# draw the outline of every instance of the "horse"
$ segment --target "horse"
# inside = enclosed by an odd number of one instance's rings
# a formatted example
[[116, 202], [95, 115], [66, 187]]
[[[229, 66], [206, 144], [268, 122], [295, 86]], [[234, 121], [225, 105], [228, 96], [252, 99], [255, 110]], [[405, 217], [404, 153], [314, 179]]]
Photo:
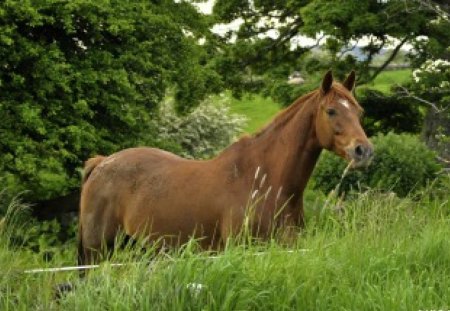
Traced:
[[156, 148], [142, 147], [125, 149], [109, 156], [96, 156], [85, 162], [80, 203], [78, 249], [80, 266], [97, 262], [103, 247], [113, 247], [116, 236], [121, 232], [131, 237], [143, 236], [150, 242], [162, 241], [167, 246], [178, 246], [193, 238], [198, 238], [201, 247], [218, 250], [230, 236], [238, 235], [244, 224], [248, 210], [252, 206], [253, 216], [250, 225], [253, 234], [265, 238], [274, 228], [287, 227], [304, 228], [303, 193], [315, 165], [323, 149], [327, 149], [348, 160], [354, 168], [368, 165], [373, 154], [373, 148], [360, 123], [363, 110], [352, 94], [355, 84], [355, 71], [351, 72], [342, 83], [335, 82], [330, 70], [324, 76], [318, 89], [299, 98], [287, 108], [283, 110], [268, 124], [255, 134], [244, 136], [210, 160], [190, 160]]

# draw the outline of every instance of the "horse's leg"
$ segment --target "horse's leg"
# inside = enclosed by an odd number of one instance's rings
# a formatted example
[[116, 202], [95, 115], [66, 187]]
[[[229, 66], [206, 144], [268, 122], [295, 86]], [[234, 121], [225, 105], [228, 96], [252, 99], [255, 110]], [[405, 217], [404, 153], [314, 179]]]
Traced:
[[[108, 217], [107, 215], [101, 215], [102, 217], [80, 217], [78, 249], [78, 265], [88, 265], [97, 264], [101, 259], [110, 254], [114, 247], [115, 240], [119, 227], [112, 217]], [[99, 214], [94, 216], [100, 216]]]
[[245, 215], [243, 211], [235, 211], [231, 210], [231, 211], [225, 213], [221, 219], [220, 228], [220, 246], [225, 247], [229, 238], [238, 236], [242, 232], [242, 228], [244, 221]]
[[279, 238], [281, 243], [290, 246], [294, 246], [298, 238], [299, 232], [305, 228], [304, 211], [302, 205], [296, 207], [298, 208], [293, 209], [288, 213], [286, 214], [284, 218], [280, 224]]
[[303, 203], [298, 209], [299, 214], [297, 218], [297, 226], [301, 228], [301, 229], [305, 229], [305, 218], [304, 214]]
[[[114, 241], [114, 236], [110, 233], [114, 232], [113, 228], [107, 228], [110, 230], [97, 230], [103, 226], [103, 222], [99, 219], [97, 224], [91, 221], [87, 221], [85, 214], [80, 214], [78, 233], [78, 266], [85, 266], [98, 263], [101, 258], [104, 249], [102, 249], [103, 245], [101, 231], [105, 232], [103, 241], [106, 241], [107, 246], [110, 246]], [[56, 285], [55, 288], [54, 298], [58, 300], [66, 294], [74, 289], [74, 284], [65, 282], [67, 283], [61, 283]], [[87, 269], [84, 267], [80, 267], [79, 274], [81, 279], [85, 277]]]

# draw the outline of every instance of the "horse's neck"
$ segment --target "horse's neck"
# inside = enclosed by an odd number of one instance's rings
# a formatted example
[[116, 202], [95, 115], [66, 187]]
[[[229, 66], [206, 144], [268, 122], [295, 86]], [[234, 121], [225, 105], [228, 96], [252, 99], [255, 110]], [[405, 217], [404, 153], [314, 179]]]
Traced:
[[293, 115], [284, 123], [269, 129], [257, 137], [253, 138], [252, 144], [257, 152], [253, 152], [252, 161], [255, 171], [259, 165], [265, 172], [276, 188], [283, 189], [283, 192], [287, 197], [294, 196], [298, 198], [302, 194], [320, 154], [321, 149], [316, 138], [315, 126], [316, 102], [305, 102], [298, 105], [298, 109], [291, 111]]

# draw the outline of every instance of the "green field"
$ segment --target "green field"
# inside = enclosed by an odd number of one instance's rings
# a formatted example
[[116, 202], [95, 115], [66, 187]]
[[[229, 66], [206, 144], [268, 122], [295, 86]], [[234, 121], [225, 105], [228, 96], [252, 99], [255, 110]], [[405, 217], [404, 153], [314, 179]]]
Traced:
[[367, 87], [374, 88], [380, 91], [385, 93], [389, 93], [393, 85], [405, 83], [412, 79], [411, 69], [403, 69], [401, 70], [383, 71], [377, 76], [373, 82], [368, 84]]
[[[248, 120], [247, 125], [244, 131], [248, 133], [252, 133], [263, 126], [272, 119], [272, 118], [282, 107], [269, 98], [265, 98], [260, 95], [255, 95], [251, 96], [245, 96], [240, 100], [232, 98], [230, 102], [231, 112], [238, 113], [244, 115]], [[364, 87], [374, 88], [385, 93], [389, 93], [390, 89], [393, 85], [408, 82], [411, 78], [411, 69], [401, 69], [403, 70], [388, 71], [384, 71], [379, 74], [373, 82]]]
[[230, 104], [231, 112], [236, 113], [243, 115], [247, 118], [247, 124], [244, 131], [248, 133], [252, 133], [256, 131], [270, 121], [273, 116], [282, 108], [282, 107], [269, 98], [262, 97], [261, 95], [248, 95], [238, 100], [239, 99], [231, 98]]
[[[230, 242], [224, 251], [211, 258], [208, 253], [197, 251], [194, 241], [177, 253], [156, 257], [150, 266], [148, 259], [153, 253], [129, 250], [116, 253], [110, 261], [128, 263], [126, 267], [111, 267], [107, 261], [98, 269], [91, 272], [85, 280], [80, 282], [75, 272], [24, 274], [26, 268], [74, 265], [74, 245], [69, 245], [50, 261], [44, 261], [45, 254], [9, 245], [10, 227], [3, 225], [0, 235], [0, 310], [327, 310], [399, 310], [450, 309], [450, 203], [448, 199], [438, 199], [426, 195], [419, 200], [410, 198], [400, 199], [391, 194], [365, 192], [345, 202], [345, 213], [334, 213], [331, 205], [324, 207], [322, 200], [309, 202], [307, 229], [299, 234], [296, 245], [288, 248], [283, 247], [274, 239], [267, 242], [257, 242], [245, 237], [237, 243]], [[54, 285], [61, 282], [72, 282], [77, 288], [57, 302], [54, 298]]]

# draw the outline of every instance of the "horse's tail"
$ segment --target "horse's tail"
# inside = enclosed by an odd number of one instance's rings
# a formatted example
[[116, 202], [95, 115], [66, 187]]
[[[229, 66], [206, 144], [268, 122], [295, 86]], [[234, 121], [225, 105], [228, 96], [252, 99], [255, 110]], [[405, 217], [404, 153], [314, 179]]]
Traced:
[[[106, 157], [98, 155], [89, 159], [85, 162], [84, 167], [82, 179], [82, 186], [87, 181], [92, 172]], [[85, 265], [85, 253], [84, 251], [83, 240], [81, 214], [81, 207], [80, 205], [79, 214], [78, 239], [77, 252], [78, 252], [77, 257], [78, 265]], [[80, 200], [80, 204], [81, 202], [83, 200]], [[83, 275], [83, 273], [80, 274]]]
[[84, 184], [88, 179], [95, 167], [99, 165], [99, 164], [107, 157], [98, 155], [94, 157], [87, 160], [84, 165], [83, 175], [82, 180], [82, 184]]
[[81, 220], [79, 220], [78, 230], [78, 234], [77, 253], [77, 262], [79, 266], [84, 265], [85, 263], [85, 257], [83, 244], [82, 231]]

